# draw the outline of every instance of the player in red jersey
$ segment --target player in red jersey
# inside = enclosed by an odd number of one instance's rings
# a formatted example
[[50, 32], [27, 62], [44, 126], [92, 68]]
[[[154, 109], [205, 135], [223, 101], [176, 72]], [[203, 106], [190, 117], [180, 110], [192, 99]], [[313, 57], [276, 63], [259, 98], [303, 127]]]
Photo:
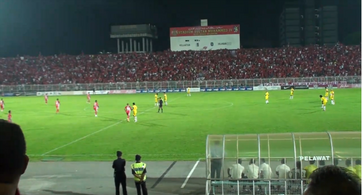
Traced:
[[0, 102], [0, 106], [1, 112], [3, 112], [5, 107], [5, 104], [3, 99], [1, 98]]
[[45, 101], [46, 105], [48, 101], [48, 94], [46, 93], [44, 97]]
[[90, 103], [91, 97], [90, 96], [90, 92], [88, 92], [87, 96], [87, 100], [88, 102], [86, 103]]
[[130, 122], [130, 118], [131, 108], [127, 102], [127, 105], [125, 106], [125, 110], [127, 117], [127, 121]]
[[95, 113], [95, 117], [97, 117], [97, 115], [99, 107], [97, 100], [95, 100], [95, 102], [93, 106]]
[[59, 113], [60, 106], [60, 102], [59, 99], [57, 99], [55, 104], [56, 108], [56, 113]]
[[12, 118], [11, 111], [10, 109], [8, 112], [8, 122], [12, 122]]

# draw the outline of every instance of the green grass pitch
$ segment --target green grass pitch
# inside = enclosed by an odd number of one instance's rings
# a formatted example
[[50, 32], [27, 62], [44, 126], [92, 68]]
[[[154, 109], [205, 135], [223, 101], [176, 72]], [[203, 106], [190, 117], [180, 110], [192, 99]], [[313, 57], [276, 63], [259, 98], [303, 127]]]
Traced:
[[[44, 97], [3, 97], [5, 102], [5, 112], [0, 114], [0, 117], [6, 119], [8, 110], [12, 110], [13, 122], [21, 125], [27, 140], [27, 152], [34, 162], [49, 156], [62, 156], [69, 161], [78, 160], [97, 161], [114, 159], [116, 150], [122, 150], [126, 159], [133, 159], [135, 154], [141, 154], [145, 160], [196, 160], [200, 158], [205, 158], [205, 143], [207, 134], [244, 134], [298, 132], [349, 131], [361, 131], [361, 89], [335, 89], [336, 105], [332, 106], [328, 101], [327, 112], [322, 112], [319, 96], [325, 90], [296, 90], [294, 100], [289, 99], [290, 90], [280, 91], [270, 91], [270, 103], [266, 105], [264, 99], [264, 91], [222, 92], [210, 92], [192, 93], [192, 97], [186, 97], [186, 93], [168, 93], [169, 101], [162, 114], [157, 114], [157, 109], [154, 105], [154, 94], [108, 95], [92, 95], [91, 103], [98, 99], [100, 108], [97, 119], [94, 115], [92, 104], [87, 104], [85, 96], [70, 96], [50, 97], [48, 105], [44, 103]], [[126, 117], [123, 109], [126, 103], [136, 102], [138, 106], [138, 123], [124, 121]], [[61, 102], [60, 114], [55, 114], [55, 101], [58, 97]], [[273, 150], [283, 149], [283, 145], [276, 143], [271, 143]], [[250, 150], [258, 149], [253, 146]], [[292, 152], [293, 148], [287, 148]]]

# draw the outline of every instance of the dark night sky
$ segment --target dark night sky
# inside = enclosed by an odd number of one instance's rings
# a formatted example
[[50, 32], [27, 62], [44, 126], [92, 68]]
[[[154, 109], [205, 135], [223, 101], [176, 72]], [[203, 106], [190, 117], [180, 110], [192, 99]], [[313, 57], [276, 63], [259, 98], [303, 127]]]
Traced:
[[[40, 52], [45, 55], [64, 53], [70, 54], [94, 53], [104, 50], [112, 52], [116, 51], [116, 41], [109, 38], [110, 24], [155, 24], [158, 28], [159, 39], [155, 46], [157, 50], [164, 50], [169, 48], [169, 27], [192, 26], [197, 25], [200, 19], [208, 19], [210, 25], [241, 24], [241, 39], [246, 40], [254, 38], [261, 40], [272, 41], [273, 45], [277, 47], [278, 39], [278, 18], [285, 0], [242, 0], [226, 1], [186, 0], [182, 1], [170, 0], [135, 0], [131, 1], [119, 0], [0, 0], [0, 56], [32, 55], [36, 55]], [[358, 0], [342, 0], [339, 16], [340, 22], [340, 37], [355, 31], [360, 31], [361, 25], [361, 8]]]

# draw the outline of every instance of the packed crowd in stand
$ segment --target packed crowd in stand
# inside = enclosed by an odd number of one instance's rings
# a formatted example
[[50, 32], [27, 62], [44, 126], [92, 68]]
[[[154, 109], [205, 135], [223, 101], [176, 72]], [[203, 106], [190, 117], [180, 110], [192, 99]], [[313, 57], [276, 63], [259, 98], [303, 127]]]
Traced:
[[297, 48], [293, 47], [262, 49], [252, 49], [205, 51], [193, 51], [175, 52], [169, 51], [147, 54], [139, 54], [135, 53], [123, 54], [81, 55], [76, 56], [66, 55], [41, 56], [33, 57], [28, 56], [11, 58], [0, 58], [0, 85], [27, 84], [92, 83], [107, 83], [145, 81], [161, 81], [194, 80], [202, 78], [206, 80], [221, 79], [268, 78], [299, 77], [336, 76], [352, 76], [361, 74], [361, 46], [351, 46], [337, 45], [333, 47], [314, 46]]

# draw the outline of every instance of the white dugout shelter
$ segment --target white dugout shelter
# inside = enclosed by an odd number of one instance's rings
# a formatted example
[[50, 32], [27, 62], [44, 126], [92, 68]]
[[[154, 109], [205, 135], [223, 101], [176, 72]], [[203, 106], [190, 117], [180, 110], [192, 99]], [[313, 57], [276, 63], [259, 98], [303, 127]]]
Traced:
[[[349, 162], [353, 166], [361, 161], [361, 131], [351, 132], [330, 132], [308, 133], [259, 134], [231, 135], [208, 135], [206, 142], [206, 195], [215, 195], [264, 194], [273, 195], [271, 194], [299, 195], [303, 194], [307, 182], [303, 177], [303, 173], [294, 168], [300, 163], [301, 169], [309, 164], [312, 160], [317, 167], [328, 165], [348, 166]], [[244, 168], [243, 172], [246, 176], [239, 178], [230, 178], [227, 169], [238, 163], [239, 158], [242, 161], [241, 164]], [[269, 178], [263, 178], [256, 166], [259, 168], [265, 162], [271, 169], [271, 174]], [[280, 165], [291, 168], [282, 179], [276, 173], [277, 167]], [[250, 174], [251, 167], [259, 173]]]

